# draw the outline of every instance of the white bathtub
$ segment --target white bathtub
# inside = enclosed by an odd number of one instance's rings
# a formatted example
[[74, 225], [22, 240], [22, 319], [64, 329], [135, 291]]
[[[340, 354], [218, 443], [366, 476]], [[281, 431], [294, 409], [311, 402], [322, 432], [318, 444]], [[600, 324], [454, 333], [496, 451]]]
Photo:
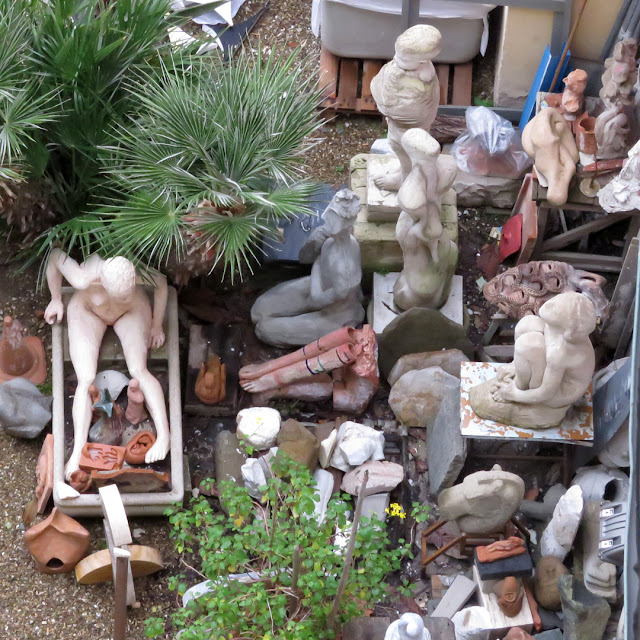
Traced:
[[[401, 31], [402, 0], [313, 0], [312, 25], [315, 36], [319, 34], [325, 48], [336, 55], [343, 57], [390, 60], [394, 54], [394, 44]], [[472, 4], [458, 1], [438, 0], [421, 0], [419, 22], [437, 27], [443, 36], [441, 53], [435, 58], [436, 62], [452, 64], [467, 62], [485, 49], [488, 36], [487, 14], [496, 6], [491, 4]]]

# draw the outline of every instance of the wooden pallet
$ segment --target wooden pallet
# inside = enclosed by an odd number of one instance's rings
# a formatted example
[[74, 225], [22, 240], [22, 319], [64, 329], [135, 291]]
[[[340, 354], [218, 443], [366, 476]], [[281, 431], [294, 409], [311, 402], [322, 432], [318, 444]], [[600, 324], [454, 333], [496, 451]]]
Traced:
[[[323, 108], [367, 114], [379, 114], [378, 110], [371, 93], [370, 83], [382, 67], [385, 61], [377, 60], [364, 60], [352, 58], [341, 58], [329, 52], [323, 46], [320, 57], [320, 83], [324, 88]], [[454, 65], [440, 64], [435, 65], [440, 87], [440, 105], [461, 105], [466, 106], [471, 104], [472, 82], [472, 62]]]

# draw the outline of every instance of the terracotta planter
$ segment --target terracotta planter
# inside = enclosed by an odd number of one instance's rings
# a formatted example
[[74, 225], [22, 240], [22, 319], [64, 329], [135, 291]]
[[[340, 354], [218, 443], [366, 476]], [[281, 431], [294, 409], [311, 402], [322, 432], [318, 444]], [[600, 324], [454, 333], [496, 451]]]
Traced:
[[580, 151], [586, 154], [595, 154], [597, 150], [597, 145], [595, 135], [595, 128], [596, 118], [589, 116], [587, 111], [580, 116], [576, 122], [576, 127], [575, 131], [576, 141], [579, 151]]

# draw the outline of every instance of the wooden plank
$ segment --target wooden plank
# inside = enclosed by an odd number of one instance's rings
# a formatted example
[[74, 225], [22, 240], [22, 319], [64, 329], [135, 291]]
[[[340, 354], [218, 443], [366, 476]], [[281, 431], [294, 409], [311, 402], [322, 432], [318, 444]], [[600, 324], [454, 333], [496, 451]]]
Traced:
[[577, 268], [599, 272], [619, 273], [622, 267], [622, 258], [620, 257], [581, 253], [565, 251], [551, 251], [545, 252], [535, 259], [542, 260], [551, 260], [565, 262]]
[[559, 234], [543, 242], [542, 247], [542, 251], [551, 251], [563, 248], [579, 240], [589, 234], [602, 230], [615, 224], [629, 217], [632, 214], [624, 213], [612, 213], [586, 223], [575, 228]]
[[322, 47], [320, 55], [320, 60], [319, 81], [320, 85], [323, 89], [323, 97], [328, 98], [335, 98], [336, 94], [339, 64], [339, 58]]
[[471, 62], [467, 63], [454, 65], [453, 80], [453, 88], [451, 104], [456, 105], [470, 105], [472, 92], [472, 78], [473, 64]]
[[356, 100], [356, 111], [377, 111], [377, 106], [371, 94], [371, 82], [373, 79], [379, 72], [383, 65], [382, 61], [368, 60], [363, 61], [361, 88], [361, 97]]
[[357, 96], [359, 69], [359, 61], [355, 59], [340, 58], [340, 62], [336, 106], [338, 108], [355, 109]]
[[114, 583], [115, 587], [114, 602], [114, 625], [113, 640], [125, 640], [127, 629], [127, 579], [131, 572], [130, 565], [130, 554], [126, 549], [115, 548], [113, 552], [115, 560], [115, 564]]
[[449, 65], [438, 64], [435, 65], [436, 73], [438, 78], [440, 90], [440, 105], [445, 105], [449, 104], [448, 99], [449, 76], [450, 72]]

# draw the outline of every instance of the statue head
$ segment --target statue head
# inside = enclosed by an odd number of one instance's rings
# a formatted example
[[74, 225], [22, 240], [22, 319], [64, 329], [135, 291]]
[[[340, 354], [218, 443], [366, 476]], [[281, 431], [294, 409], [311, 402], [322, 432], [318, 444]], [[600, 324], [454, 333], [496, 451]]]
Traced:
[[422, 66], [430, 64], [432, 59], [440, 53], [442, 46], [442, 37], [438, 29], [432, 26], [419, 24], [408, 29], [399, 36], [395, 43], [395, 54], [394, 59], [397, 66], [406, 71], [420, 72]]
[[587, 73], [581, 69], [576, 69], [568, 74], [563, 80], [567, 90], [582, 94], [586, 88], [588, 77]]
[[333, 236], [345, 231], [350, 231], [355, 223], [358, 214], [360, 210], [360, 201], [357, 195], [348, 189], [342, 189], [336, 193], [331, 202], [323, 214], [324, 227], [329, 234]]
[[401, 142], [403, 148], [411, 160], [413, 164], [423, 162], [435, 162], [439, 156], [440, 152], [440, 145], [428, 132], [420, 128], [414, 128], [407, 131], [402, 137]]
[[132, 262], [124, 257], [119, 256], [113, 258], [107, 259], [102, 266], [101, 278], [101, 282], [104, 288], [110, 296], [119, 300], [125, 300], [130, 299], [135, 290], [136, 284], [136, 269]]
[[593, 303], [585, 294], [570, 291], [560, 294], [549, 300], [540, 307], [539, 316], [546, 324], [558, 329], [563, 329], [563, 337], [569, 342], [578, 342], [588, 338], [589, 334], [595, 330], [598, 317]]

